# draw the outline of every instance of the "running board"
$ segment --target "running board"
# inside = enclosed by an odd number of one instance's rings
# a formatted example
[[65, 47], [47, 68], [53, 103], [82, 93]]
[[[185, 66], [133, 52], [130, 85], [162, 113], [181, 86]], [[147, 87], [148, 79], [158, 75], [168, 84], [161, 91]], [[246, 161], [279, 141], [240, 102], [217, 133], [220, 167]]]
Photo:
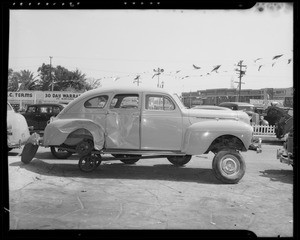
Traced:
[[168, 156], [172, 155], [177, 156], [185, 156], [186, 154], [179, 151], [168, 151], [160, 150], [156, 151], [152, 150], [140, 150], [120, 149], [116, 150], [112, 149], [103, 149], [102, 148], [101, 153], [106, 154], [121, 154], [125, 155], [129, 154], [136, 155], [145, 155], [149, 156], [154, 155], [158, 155], [162, 156], [163, 155]]

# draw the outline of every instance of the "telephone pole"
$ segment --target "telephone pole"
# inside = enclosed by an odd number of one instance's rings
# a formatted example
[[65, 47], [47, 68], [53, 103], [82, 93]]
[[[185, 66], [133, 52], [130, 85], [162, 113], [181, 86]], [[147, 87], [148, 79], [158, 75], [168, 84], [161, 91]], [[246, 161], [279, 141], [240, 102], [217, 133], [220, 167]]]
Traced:
[[133, 83], [137, 83], [137, 85], [138, 87], [140, 82], [141, 83], [140, 79], [140, 75], [137, 75], [133, 82]]
[[241, 84], [245, 84], [245, 83], [241, 81], [243, 76], [243, 74], [244, 76], [246, 72], [243, 68], [243, 67], [247, 68], [247, 66], [246, 65], [242, 65], [243, 60], [240, 60], [238, 64], [236, 65], [240, 68], [234, 69], [238, 72], [236, 73], [239, 74], [239, 82], [234, 82], [239, 84], [238, 100], [238, 102], [240, 102], [241, 88]]
[[54, 84], [52, 80], [52, 58], [54, 57], [50, 56], [49, 55], [50, 61], [50, 81], [52, 85], [52, 92], [54, 88]]
[[159, 79], [159, 75], [164, 72], [164, 69], [158, 68], [157, 70], [155, 69], [152, 70], [156, 73], [154, 74], [158, 76], [158, 81], [157, 86], [158, 88], [163, 87], [163, 86], [164, 85], [160, 86]]

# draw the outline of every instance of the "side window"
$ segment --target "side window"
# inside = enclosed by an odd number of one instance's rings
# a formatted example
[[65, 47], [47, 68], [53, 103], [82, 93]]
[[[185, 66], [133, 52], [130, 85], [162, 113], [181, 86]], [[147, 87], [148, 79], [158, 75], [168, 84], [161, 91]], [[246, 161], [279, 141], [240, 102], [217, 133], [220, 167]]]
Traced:
[[165, 110], [163, 111], [173, 110], [175, 109], [175, 105], [174, 104], [168, 97], [162, 96], [155, 96], [147, 95], [146, 100], [146, 109], [151, 110]]
[[139, 104], [139, 98], [138, 94], [118, 94], [116, 95], [115, 95], [111, 102], [110, 106], [111, 110], [112, 108], [133, 109], [137, 109]]
[[108, 97], [107, 95], [101, 95], [103, 96], [98, 96], [90, 99], [85, 102], [84, 105], [87, 108], [101, 108], [101, 109], [105, 107], [106, 103], [107, 103]]
[[60, 111], [60, 108], [57, 106], [53, 106], [53, 114], [57, 115]]

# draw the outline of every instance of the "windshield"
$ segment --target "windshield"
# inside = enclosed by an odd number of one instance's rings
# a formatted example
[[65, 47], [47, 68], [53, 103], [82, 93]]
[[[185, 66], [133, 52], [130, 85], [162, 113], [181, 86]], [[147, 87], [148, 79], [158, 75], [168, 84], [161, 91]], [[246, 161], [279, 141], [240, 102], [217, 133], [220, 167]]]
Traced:
[[250, 106], [238, 106], [238, 110], [246, 111], [250, 111], [254, 112], [254, 107]]
[[176, 94], [174, 94], [172, 95], [175, 101], [180, 109], [186, 108], [181, 101], [178, 95]]

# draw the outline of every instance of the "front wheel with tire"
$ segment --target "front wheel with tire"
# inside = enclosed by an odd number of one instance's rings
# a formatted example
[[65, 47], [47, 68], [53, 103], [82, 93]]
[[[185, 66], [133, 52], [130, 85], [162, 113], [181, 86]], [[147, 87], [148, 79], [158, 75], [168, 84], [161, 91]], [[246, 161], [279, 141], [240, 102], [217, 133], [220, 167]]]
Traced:
[[66, 159], [70, 157], [73, 153], [66, 150], [61, 149], [58, 147], [51, 146], [50, 148], [51, 150], [52, 155], [58, 159]]
[[234, 184], [239, 182], [242, 177], [244, 176], [246, 168], [245, 162], [243, 158], [240, 153], [234, 150], [222, 150], [217, 153], [216, 154], [213, 160], [212, 164], [212, 168], [215, 175], [217, 179], [224, 183], [230, 184]]
[[90, 172], [96, 169], [101, 163], [101, 155], [95, 154], [87, 154], [89, 155], [81, 156], [78, 163], [78, 165], [80, 170], [84, 172]]
[[166, 158], [170, 161], [168, 162], [171, 162], [173, 165], [178, 166], [183, 166], [188, 163], [191, 159], [192, 156], [190, 155], [185, 155], [183, 156], [170, 156]]

